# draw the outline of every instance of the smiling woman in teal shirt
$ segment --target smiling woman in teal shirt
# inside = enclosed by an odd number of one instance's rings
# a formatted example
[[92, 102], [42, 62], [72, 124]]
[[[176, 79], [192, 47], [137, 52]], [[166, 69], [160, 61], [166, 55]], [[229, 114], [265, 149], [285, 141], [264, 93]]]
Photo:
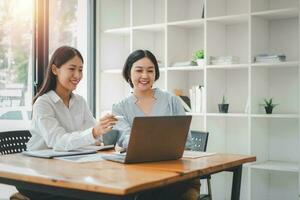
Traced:
[[[112, 111], [114, 115], [120, 115], [124, 117], [115, 124], [114, 128], [120, 132], [120, 136], [117, 145], [123, 148], [127, 148], [134, 117], [141, 116], [161, 116], [186, 115], [178, 97], [177, 97], [169, 93], [153, 87], [154, 82], [160, 78], [159, 70], [157, 61], [154, 55], [149, 50], [136, 50], [129, 55], [125, 63], [123, 70], [123, 78], [129, 83], [133, 90], [132, 94], [113, 106]], [[200, 183], [199, 179], [194, 179], [175, 186], [171, 186], [161, 189], [143, 193], [138, 199], [168, 199], [191, 200], [195, 200], [199, 198]], [[186, 143], [186, 147], [189, 148], [191, 135], [190, 132]]]

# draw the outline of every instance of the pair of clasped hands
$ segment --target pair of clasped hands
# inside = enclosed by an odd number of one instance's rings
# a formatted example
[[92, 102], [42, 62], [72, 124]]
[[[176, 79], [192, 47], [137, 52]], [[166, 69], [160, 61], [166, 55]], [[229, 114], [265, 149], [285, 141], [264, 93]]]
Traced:
[[[123, 116], [120, 116], [109, 113], [108, 113], [101, 117], [100, 119], [96, 124], [92, 130], [92, 131], [94, 138], [98, 138], [104, 134], [112, 130], [113, 126], [117, 123], [117, 121], [124, 118]], [[121, 153], [125, 151], [125, 149], [116, 145], [114, 150]]]

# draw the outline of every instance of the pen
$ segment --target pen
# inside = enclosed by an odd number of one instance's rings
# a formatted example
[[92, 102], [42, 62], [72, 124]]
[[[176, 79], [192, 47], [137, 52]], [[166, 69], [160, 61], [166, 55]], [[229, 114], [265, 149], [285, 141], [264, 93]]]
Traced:
[[114, 117], [114, 118], [119, 119], [124, 119], [124, 116], [121, 116], [117, 115], [115, 116]]

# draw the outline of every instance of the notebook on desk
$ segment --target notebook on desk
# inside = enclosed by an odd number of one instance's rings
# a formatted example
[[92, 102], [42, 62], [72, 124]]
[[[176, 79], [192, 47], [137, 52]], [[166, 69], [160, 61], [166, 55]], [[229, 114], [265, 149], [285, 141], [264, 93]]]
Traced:
[[68, 151], [56, 151], [52, 149], [35, 150], [29, 151], [25, 151], [21, 153], [28, 156], [30, 156], [44, 158], [50, 158], [66, 156], [72, 156], [77, 155], [90, 154], [97, 153], [97, 151], [104, 150], [112, 149], [115, 146], [111, 145], [101, 146], [89, 145], [91, 146], [87, 146], [79, 148], [74, 150]]
[[124, 163], [135, 163], [156, 161], [171, 160], [175, 160], [181, 158], [183, 154], [188, 133], [191, 121], [192, 116], [152, 116], [150, 117], [135, 117], [133, 123], [132, 127], [128, 146], [126, 154], [122, 154], [116, 155], [117, 154], [106, 155], [102, 158], [109, 160]]

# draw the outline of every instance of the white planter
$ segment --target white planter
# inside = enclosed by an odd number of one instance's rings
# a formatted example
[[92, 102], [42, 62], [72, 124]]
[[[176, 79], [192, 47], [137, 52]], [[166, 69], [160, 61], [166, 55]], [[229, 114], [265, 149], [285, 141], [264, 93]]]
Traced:
[[204, 66], [204, 59], [197, 59], [196, 61], [198, 66]]

